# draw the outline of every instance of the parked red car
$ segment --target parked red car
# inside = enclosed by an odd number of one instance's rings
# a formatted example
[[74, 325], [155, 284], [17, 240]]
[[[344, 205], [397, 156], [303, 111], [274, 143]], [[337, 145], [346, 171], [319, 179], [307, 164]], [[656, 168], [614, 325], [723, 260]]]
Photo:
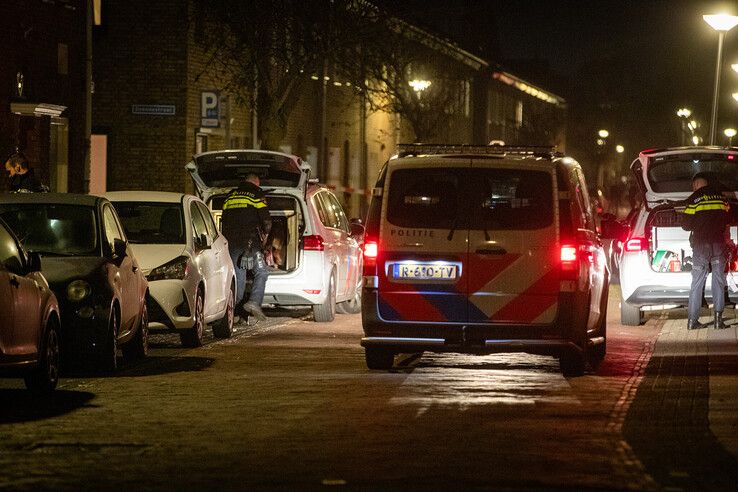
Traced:
[[60, 319], [57, 299], [40, 271], [40, 256], [35, 253], [27, 253], [20, 244], [17, 238], [2, 220], [0, 220], [0, 375], [7, 377], [23, 377], [28, 389], [37, 392], [50, 392], [57, 386], [59, 374], [60, 351], [59, 336]]

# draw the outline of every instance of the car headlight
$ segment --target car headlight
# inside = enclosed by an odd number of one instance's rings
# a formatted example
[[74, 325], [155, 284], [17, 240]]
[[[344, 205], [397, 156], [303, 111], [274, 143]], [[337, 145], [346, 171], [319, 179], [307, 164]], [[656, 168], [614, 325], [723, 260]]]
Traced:
[[186, 256], [181, 256], [171, 261], [152, 270], [147, 276], [147, 280], [152, 281], [170, 279], [177, 279], [181, 280], [184, 279], [188, 272], [189, 258]]
[[68, 299], [73, 302], [77, 302], [81, 301], [90, 295], [92, 291], [90, 284], [84, 280], [75, 280], [68, 285], [66, 291]]

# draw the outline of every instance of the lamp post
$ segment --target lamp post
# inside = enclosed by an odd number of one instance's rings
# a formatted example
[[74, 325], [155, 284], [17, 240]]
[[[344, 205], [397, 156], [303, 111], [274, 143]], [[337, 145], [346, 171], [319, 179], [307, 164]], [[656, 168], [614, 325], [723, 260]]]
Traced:
[[737, 132], [735, 128], [726, 128], [723, 133], [727, 138], [728, 136], [728, 147], [732, 146], [732, 139], [736, 134]]
[[723, 14], [703, 15], [704, 21], [717, 31], [719, 36], [714, 88], [713, 100], [711, 117], [710, 136], [710, 145], [714, 145], [715, 141], [715, 128], [717, 124], [717, 114], [719, 94], [719, 86], [721, 70], [722, 56], [722, 51], [725, 34], [738, 24], [738, 16]]

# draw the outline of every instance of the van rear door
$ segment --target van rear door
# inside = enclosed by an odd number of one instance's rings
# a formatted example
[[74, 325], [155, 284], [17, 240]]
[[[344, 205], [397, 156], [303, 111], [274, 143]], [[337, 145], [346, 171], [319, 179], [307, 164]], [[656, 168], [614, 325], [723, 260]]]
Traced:
[[469, 158], [440, 158], [431, 164], [427, 158], [394, 161], [386, 180], [379, 242], [380, 246], [377, 261], [379, 314], [384, 320], [414, 322], [466, 322], [468, 317], [467, 308], [467, 277], [469, 273], [464, 265], [467, 255], [468, 227], [467, 198], [464, 193], [470, 162]]
[[556, 317], [559, 289], [559, 257], [554, 198], [555, 172], [549, 162], [540, 166], [523, 162], [483, 158], [472, 161], [473, 180], [468, 198], [470, 213], [468, 276], [469, 304], [469, 321], [520, 324], [551, 323]]

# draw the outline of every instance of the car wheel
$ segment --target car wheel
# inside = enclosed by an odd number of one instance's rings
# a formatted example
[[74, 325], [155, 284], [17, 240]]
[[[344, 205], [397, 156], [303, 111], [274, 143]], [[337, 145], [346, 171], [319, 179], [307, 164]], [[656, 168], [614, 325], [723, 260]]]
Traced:
[[336, 312], [342, 314], [356, 314], [361, 313], [361, 305], [362, 295], [363, 279], [356, 285], [356, 290], [354, 295], [351, 299], [337, 304], [336, 307]]
[[58, 323], [55, 319], [51, 319], [46, 329], [45, 335], [39, 350], [39, 359], [37, 368], [24, 378], [26, 388], [35, 393], [43, 394], [52, 392], [58, 384], [60, 364], [60, 351], [58, 327]]
[[336, 275], [332, 272], [329, 280], [328, 293], [325, 300], [322, 304], [313, 305], [314, 320], [317, 322], [330, 322], [335, 319], [336, 307], [336, 289], [334, 276]]
[[365, 347], [365, 359], [367, 368], [374, 370], [387, 370], [392, 368], [394, 361], [394, 353], [390, 350], [382, 348], [372, 347]]
[[204, 310], [204, 297], [202, 289], [198, 287], [195, 298], [194, 307], [194, 322], [193, 327], [180, 333], [181, 342], [183, 346], [192, 348], [202, 346], [203, 342], [203, 336], [205, 327]]
[[214, 337], [223, 339], [231, 337], [233, 333], [234, 313], [235, 303], [235, 297], [233, 287], [229, 291], [229, 296], [228, 298], [226, 312], [224, 316], [213, 324], [212, 328]]
[[584, 374], [586, 365], [586, 355], [577, 350], [568, 350], [560, 355], [559, 361], [560, 369], [564, 376], [571, 377], [580, 376]]
[[97, 361], [96, 368], [98, 372], [105, 373], [112, 373], [118, 368], [117, 359], [117, 352], [118, 316], [117, 309], [114, 305], [111, 309], [109, 321], [105, 336], [97, 355]]
[[136, 360], [144, 358], [148, 355], [149, 341], [148, 318], [148, 314], [146, 304], [144, 303], [141, 314], [141, 319], [139, 328], [132, 340], [123, 346], [123, 352], [124, 360]]
[[621, 300], [620, 306], [621, 312], [621, 324], [628, 326], [637, 326], [642, 324], [644, 317], [641, 311], [639, 306], [628, 304], [625, 300]]

